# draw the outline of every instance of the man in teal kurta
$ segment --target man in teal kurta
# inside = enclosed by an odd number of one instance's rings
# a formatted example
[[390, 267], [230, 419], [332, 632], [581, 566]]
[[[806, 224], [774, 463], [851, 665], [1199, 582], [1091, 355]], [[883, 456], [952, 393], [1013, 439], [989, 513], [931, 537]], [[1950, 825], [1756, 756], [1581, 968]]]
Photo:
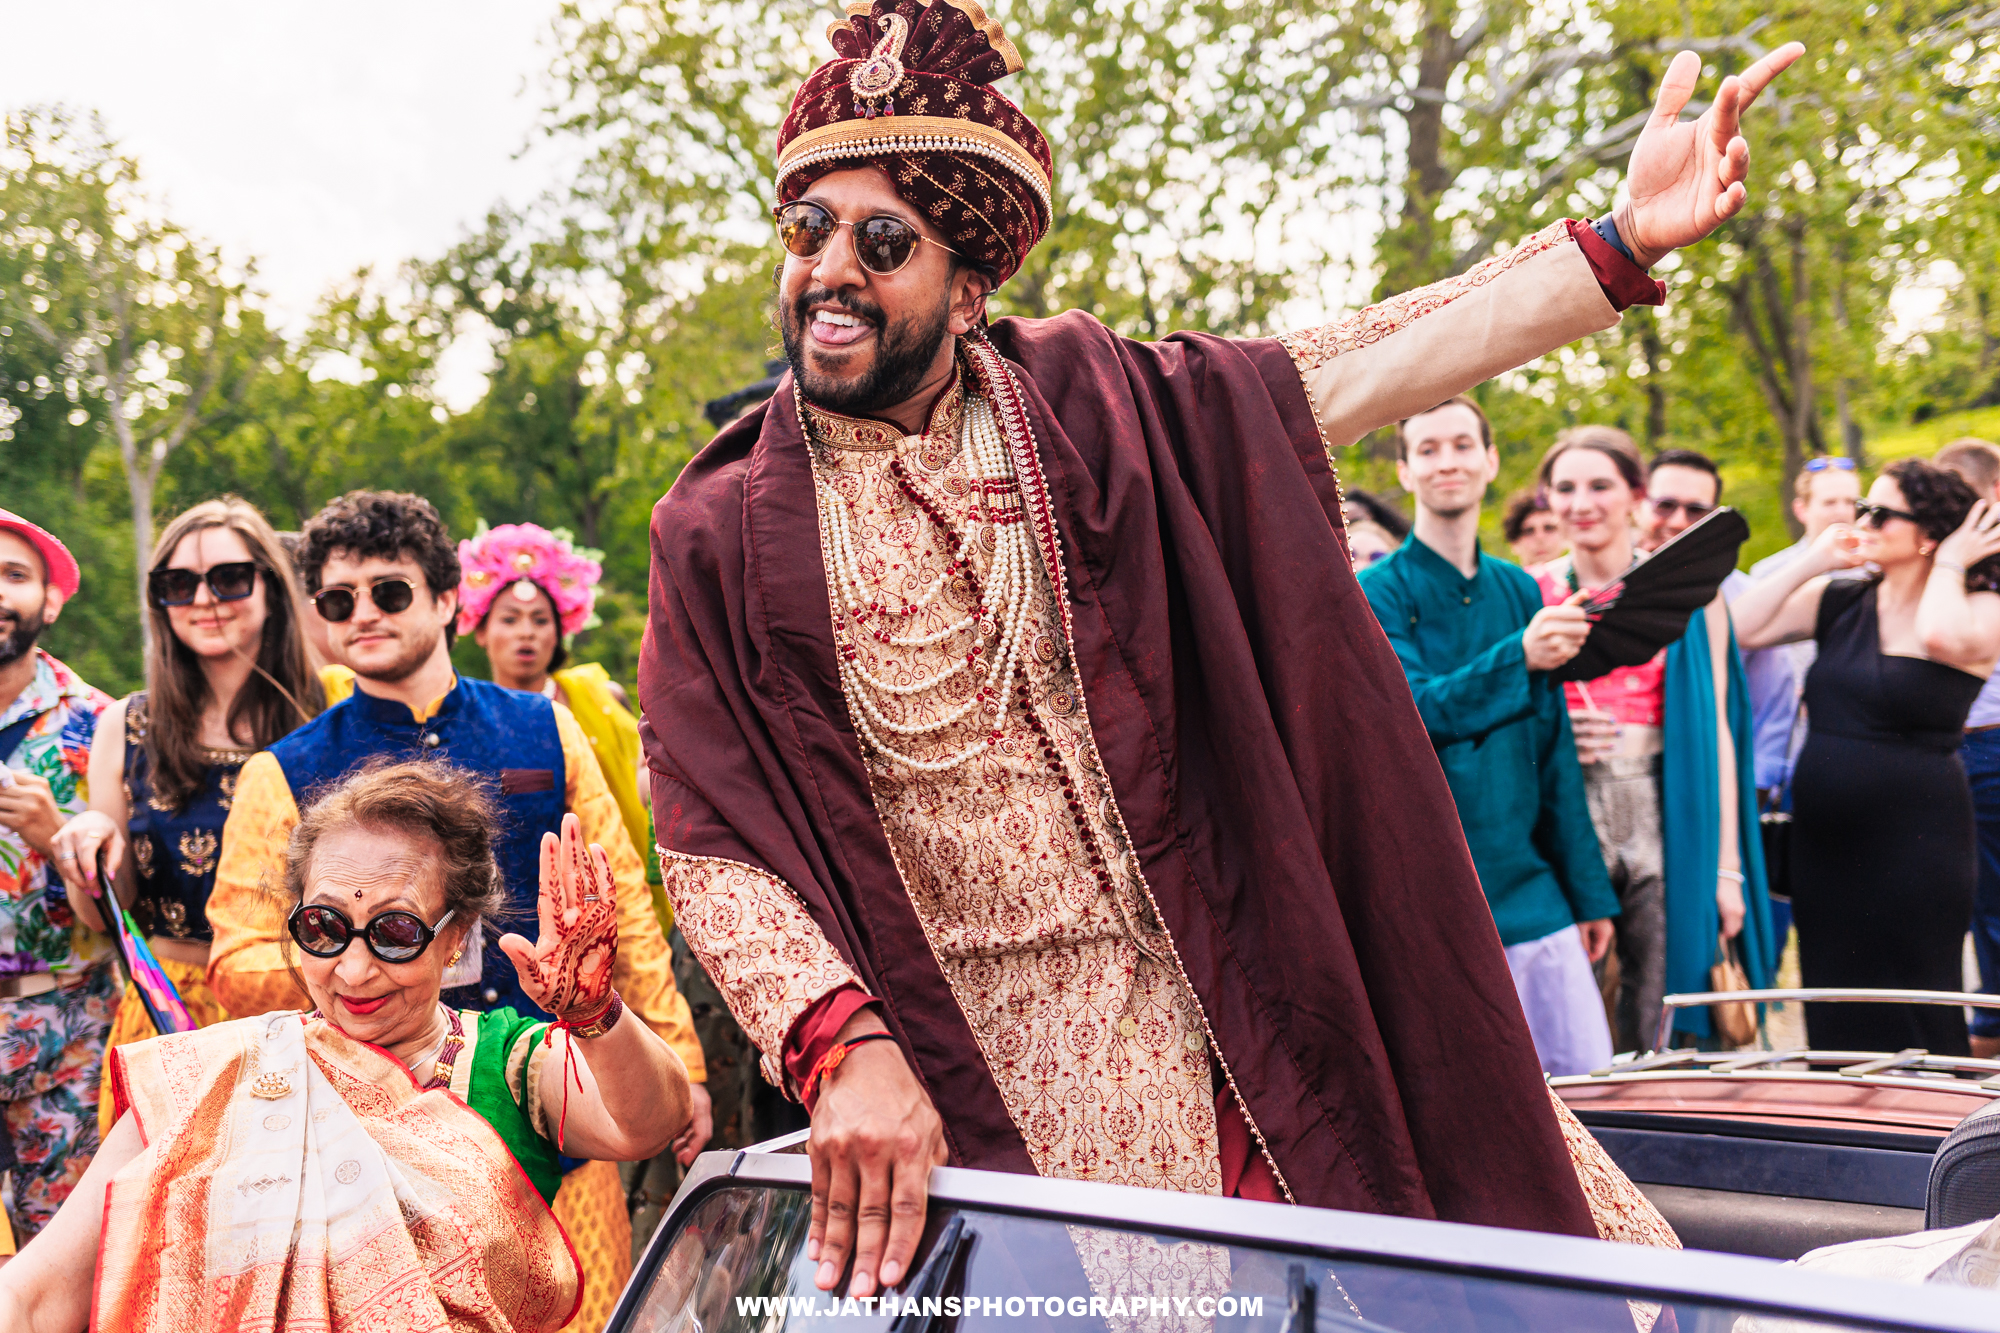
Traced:
[[1576, 653], [1589, 629], [1579, 607], [1544, 607], [1536, 582], [1519, 567], [1481, 553], [1477, 540], [1479, 503], [1499, 464], [1485, 417], [1469, 399], [1456, 399], [1406, 421], [1399, 429], [1399, 479], [1419, 502], [1415, 529], [1398, 550], [1361, 573], [1360, 584], [1400, 659], [1449, 785], [1546, 1073], [1582, 1073], [1610, 1062], [1612, 1040], [1590, 964], [1605, 951], [1619, 904], [1604, 866], [1589, 811], [1561, 687], [1546, 674]]

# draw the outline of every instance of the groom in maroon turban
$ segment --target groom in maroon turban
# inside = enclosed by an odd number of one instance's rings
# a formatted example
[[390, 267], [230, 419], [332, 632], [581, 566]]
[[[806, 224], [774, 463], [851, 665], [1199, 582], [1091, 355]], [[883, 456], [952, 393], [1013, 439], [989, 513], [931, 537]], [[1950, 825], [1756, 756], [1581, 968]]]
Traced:
[[922, 1228], [927, 1168], [940, 1163], [1590, 1235], [1671, 1241], [1663, 1223], [1551, 1101], [1446, 787], [1395, 656], [1358, 591], [1346, 552], [1332, 451], [1663, 298], [1643, 270], [1740, 208], [1748, 159], [1737, 116], [1799, 50], [1789, 46], [1725, 81], [1700, 121], [1680, 123], [1700, 61], [1678, 56], [1630, 161], [1629, 203], [1598, 223], [1560, 222], [1459, 276], [1285, 339], [1120, 339], [1085, 312], [987, 324], [985, 302], [1050, 226], [1052, 157], [1043, 134], [989, 84], [1022, 66], [1018, 52], [973, 0], [874, 0], [831, 28], [835, 56], [802, 86], [779, 133], [776, 226], [786, 251], [778, 305], [791, 372], [767, 405], [720, 433], [654, 510], [650, 619], [640, 677], [663, 871], [686, 938], [764, 1054], [766, 1072], [812, 1110], [813, 1252], [826, 1289], [851, 1265], [854, 1296], [902, 1279]]

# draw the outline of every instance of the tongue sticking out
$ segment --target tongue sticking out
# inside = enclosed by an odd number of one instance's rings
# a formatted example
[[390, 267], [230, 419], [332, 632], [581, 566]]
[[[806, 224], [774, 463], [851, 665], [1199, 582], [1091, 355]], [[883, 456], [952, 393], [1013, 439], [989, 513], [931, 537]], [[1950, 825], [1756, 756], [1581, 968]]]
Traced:
[[863, 320], [852, 323], [838, 322], [833, 318], [829, 318], [826, 312], [816, 312], [812, 318], [811, 331], [815, 339], [822, 344], [832, 346], [844, 346], [858, 341], [873, 330], [873, 325]]

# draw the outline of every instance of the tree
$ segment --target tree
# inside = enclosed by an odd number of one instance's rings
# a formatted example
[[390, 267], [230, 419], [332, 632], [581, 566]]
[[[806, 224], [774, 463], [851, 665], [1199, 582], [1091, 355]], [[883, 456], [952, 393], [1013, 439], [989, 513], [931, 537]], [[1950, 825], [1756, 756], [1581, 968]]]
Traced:
[[[1991, 4], [1885, 4], [1832, 0], [1783, 15], [1783, 36], [1807, 42], [1808, 57], [1756, 116], [1755, 192], [1748, 206], [1713, 242], [1683, 255], [1675, 281], [1679, 342], [1725, 336], [1738, 352], [1780, 446], [1782, 486], [1788, 487], [1808, 454], [1839, 450], [1863, 458], [1863, 414], [1896, 415], [1896, 405], [1876, 398], [1877, 366], [1893, 316], [1890, 295], [1964, 240], [1956, 200], [1965, 193], [1965, 161], [1985, 152], [1995, 117], [1988, 34], [2000, 15]], [[1723, 71], [1762, 55], [1762, 22], [1744, 23], [1747, 5], [1695, 5], [1692, 18], [1723, 29], [1740, 22], [1736, 37], [1710, 47]], [[1606, 11], [1619, 30], [1643, 37], [1662, 22], [1658, 12], [1621, 4]]]
[[139, 606], [146, 597], [144, 556], [152, 549], [154, 499], [166, 461], [186, 442], [235, 418], [269, 344], [260, 317], [246, 304], [244, 283], [225, 276], [219, 255], [152, 211], [137, 191], [137, 165], [120, 154], [95, 117], [84, 123], [60, 108], [40, 108], [6, 116], [5, 158], [0, 160], [0, 260], [11, 280], [0, 286], [0, 319], [38, 339], [57, 361], [73, 425], [94, 424], [114, 439], [127, 484]]

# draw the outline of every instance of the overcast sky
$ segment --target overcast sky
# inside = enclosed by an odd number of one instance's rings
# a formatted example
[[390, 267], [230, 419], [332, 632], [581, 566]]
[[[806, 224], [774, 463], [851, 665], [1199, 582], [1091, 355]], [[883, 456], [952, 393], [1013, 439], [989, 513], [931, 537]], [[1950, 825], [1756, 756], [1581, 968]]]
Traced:
[[499, 197], [524, 201], [555, 181], [549, 155], [516, 156], [531, 140], [549, 54], [545, 39], [555, 0], [347, 0], [339, 4], [267, 0], [0, 0], [0, 106], [56, 102], [101, 112], [111, 133], [138, 159], [146, 185], [178, 223], [223, 245], [235, 260], [254, 255], [273, 315], [293, 332], [325, 289], [364, 263], [390, 267], [409, 257], [434, 255], [455, 241]]

